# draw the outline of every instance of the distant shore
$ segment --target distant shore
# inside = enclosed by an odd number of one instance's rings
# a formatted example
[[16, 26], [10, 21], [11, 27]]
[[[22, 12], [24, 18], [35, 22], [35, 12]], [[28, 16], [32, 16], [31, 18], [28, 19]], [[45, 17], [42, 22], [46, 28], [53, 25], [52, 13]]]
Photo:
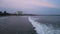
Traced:
[[3, 16], [60, 16], [60, 15], [43, 15], [31, 14], [3, 14], [1, 15], [0, 13], [0, 17]]

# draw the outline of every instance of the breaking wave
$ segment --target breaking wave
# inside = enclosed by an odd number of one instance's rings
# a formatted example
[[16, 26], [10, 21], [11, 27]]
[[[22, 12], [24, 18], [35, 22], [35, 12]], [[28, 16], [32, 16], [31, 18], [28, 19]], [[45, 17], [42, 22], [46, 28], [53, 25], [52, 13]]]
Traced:
[[31, 23], [33, 26], [34, 27], [36, 28], [33, 30], [36, 30], [37, 34], [60, 34], [60, 30], [58, 29], [55, 30], [54, 28], [50, 23], [49, 25], [43, 24], [39, 22], [35, 21], [39, 19], [39, 18], [28, 17], [28, 19]]

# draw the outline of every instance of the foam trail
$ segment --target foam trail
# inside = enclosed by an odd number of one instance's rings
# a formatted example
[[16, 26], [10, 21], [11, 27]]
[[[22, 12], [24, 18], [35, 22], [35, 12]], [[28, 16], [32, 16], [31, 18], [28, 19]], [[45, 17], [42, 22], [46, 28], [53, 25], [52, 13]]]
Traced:
[[33, 28], [34, 26], [37, 33], [38, 34], [60, 34], [60, 30], [54, 30], [52, 25], [50, 23], [50, 27], [47, 26], [47, 25], [40, 23], [39, 23], [36, 21], [34, 21], [36, 20], [31, 17], [28, 17], [29, 20], [33, 26]]

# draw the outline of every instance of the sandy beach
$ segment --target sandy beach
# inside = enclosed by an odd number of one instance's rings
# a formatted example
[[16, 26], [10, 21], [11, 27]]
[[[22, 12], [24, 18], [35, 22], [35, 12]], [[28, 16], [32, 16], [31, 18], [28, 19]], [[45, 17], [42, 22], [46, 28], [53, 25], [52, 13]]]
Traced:
[[36, 34], [36, 32], [33, 27], [31, 23], [28, 21], [28, 17], [26, 16], [8, 16], [4, 17], [0, 17], [1, 18], [0, 21], [0, 34]]

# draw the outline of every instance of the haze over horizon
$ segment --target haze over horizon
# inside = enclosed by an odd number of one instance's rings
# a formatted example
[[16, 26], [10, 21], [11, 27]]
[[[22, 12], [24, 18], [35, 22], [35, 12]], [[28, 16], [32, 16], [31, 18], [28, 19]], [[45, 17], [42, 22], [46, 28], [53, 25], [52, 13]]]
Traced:
[[9, 12], [10, 13], [12, 13], [16, 11], [23, 11], [23, 13], [32, 14], [60, 14], [60, 0], [0, 0], [0, 11], [4, 11], [5, 10]]

